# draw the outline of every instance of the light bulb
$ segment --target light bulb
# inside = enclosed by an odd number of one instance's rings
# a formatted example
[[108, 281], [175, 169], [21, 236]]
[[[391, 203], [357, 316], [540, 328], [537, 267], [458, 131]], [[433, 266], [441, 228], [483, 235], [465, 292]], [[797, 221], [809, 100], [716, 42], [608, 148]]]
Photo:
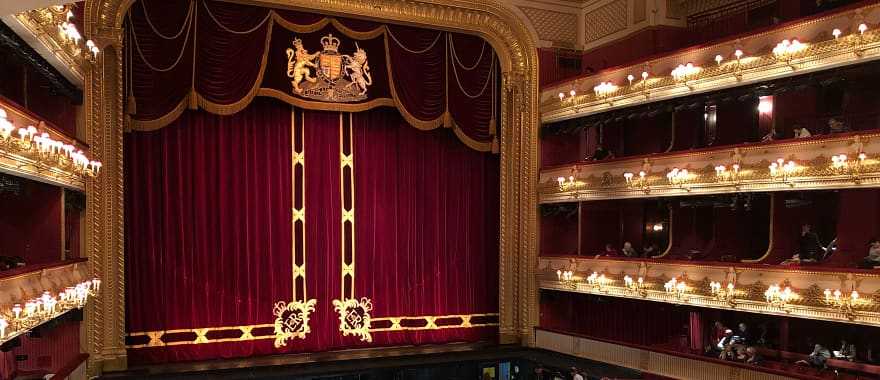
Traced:
[[715, 56], [715, 60], [718, 65], [720, 65], [723, 59], [723, 58], [720, 54]]
[[832, 34], [836, 40], [837, 39], [841, 34], [842, 33], [840, 29], [836, 28], [834, 30], [833, 28]]

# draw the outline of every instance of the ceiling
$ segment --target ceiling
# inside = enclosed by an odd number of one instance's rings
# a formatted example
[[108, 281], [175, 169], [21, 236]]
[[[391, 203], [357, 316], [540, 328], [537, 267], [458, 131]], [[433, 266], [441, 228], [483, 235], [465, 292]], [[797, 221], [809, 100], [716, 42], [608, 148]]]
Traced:
[[74, 1], [56, 0], [2, 0], [0, 3], [0, 16], [5, 15], [9, 15], [25, 11], [39, 8], [43, 8], [54, 5], [69, 3]]

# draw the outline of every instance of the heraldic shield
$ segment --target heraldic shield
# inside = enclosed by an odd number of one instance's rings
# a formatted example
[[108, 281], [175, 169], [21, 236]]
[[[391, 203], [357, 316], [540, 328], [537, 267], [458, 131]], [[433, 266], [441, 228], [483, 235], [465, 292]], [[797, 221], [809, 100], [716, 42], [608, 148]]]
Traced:
[[309, 53], [304, 47], [301, 39], [295, 38], [293, 42], [293, 48], [289, 48], [285, 51], [288, 58], [287, 76], [292, 79], [291, 84], [294, 93], [303, 97], [318, 100], [332, 102], [352, 102], [366, 99], [369, 86], [372, 84], [372, 80], [366, 52], [355, 44], [356, 49], [353, 55], [340, 54], [339, 49], [341, 44], [341, 40], [330, 34], [320, 39], [323, 51], [315, 53]]

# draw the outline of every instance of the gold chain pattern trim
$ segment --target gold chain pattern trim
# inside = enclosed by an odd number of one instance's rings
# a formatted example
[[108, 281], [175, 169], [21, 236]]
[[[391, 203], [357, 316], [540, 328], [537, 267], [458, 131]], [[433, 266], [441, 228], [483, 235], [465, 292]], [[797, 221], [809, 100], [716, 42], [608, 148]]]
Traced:
[[360, 337], [361, 341], [372, 342], [370, 331], [371, 323], [372, 300], [366, 297], [355, 298], [355, 202], [353, 116], [349, 112], [346, 124], [344, 114], [340, 112], [339, 117], [340, 173], [341, 219], [341, 243], [340, 247], [341, 257], [341, 299], [333, 299], [334, 311], [338, 313], [340, 321], [339, 329], [343, 336], [355, 336]]
[[[127, 348], [131, 349], [188, 345], [265, 340], [276, 338], [270, 329], [275, 326], [271, 324], [229, 326], [142, 332], [135, 332], [128, 335], [129, 340], [136, 342], [128, 344]], [[449, 329], [495, 327], [499, 325], [498, 321], [499, 313], [487, 313], [485, 314], [472, 314], [429, 316], [407, 316], [374, 318], [372, 322], [383, 327], [375, 327], [368, 330], [372, 332], [427, 331]], [[238, 336], [228, 337], [236, 332]]]
[[[291, 250], [292, 302], [277, 301], [273, 309], [274, 318], [275, 348], [286, 346], [288, 340], [295, 339], [305, 339], [306, 335], [311, 332], [309, 323], [310, 315], [316, 308], [317, 299], [308, 299], [306, 276], [306, 216], [305, 160], [304, 117], [299, 117], [301, 122], [297, 123], [295, 107], [291, 107], [291, 178], [292, 184], [291, 191], [292, 211]], [[252, 335], [249, 331], [241, 337]]]

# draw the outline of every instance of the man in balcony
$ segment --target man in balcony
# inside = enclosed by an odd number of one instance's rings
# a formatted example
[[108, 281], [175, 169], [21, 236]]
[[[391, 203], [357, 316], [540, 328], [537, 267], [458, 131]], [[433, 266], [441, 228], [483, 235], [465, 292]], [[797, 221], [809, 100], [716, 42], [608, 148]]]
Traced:
[[796, 362], [796, 364], [805, 365], [821, 369], [826, 367], [827, 360], [831, 357], [831, 352], [826, 348], [820, 344], [815, 344], [813, 352], [804, 360], [800, 360]]
[[800, 262], [815, 262], [819, 259], [819, 255], [824, 249], [820, 243], [818, 235], [812, 231], [810, 224], [802, 224], [802, 231], [799, 240], [799, 248], [798, 252]]

